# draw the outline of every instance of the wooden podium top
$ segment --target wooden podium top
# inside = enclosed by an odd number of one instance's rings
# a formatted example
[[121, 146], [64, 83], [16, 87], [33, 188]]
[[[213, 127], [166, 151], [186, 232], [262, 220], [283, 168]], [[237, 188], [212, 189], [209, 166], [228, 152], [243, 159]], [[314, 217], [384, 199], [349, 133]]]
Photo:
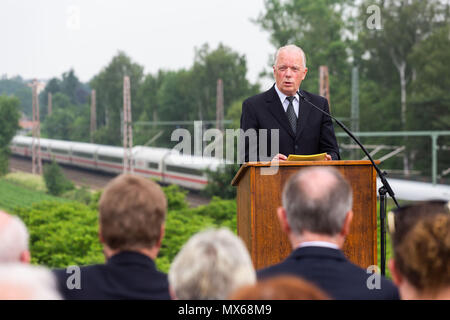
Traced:
[[[377, 264], [377, 219], [376, 172], [370, 160], [334, 160], [332, 161], [285, 161], [276, 163], [270, 162], [251, 162], [243, 164], [234, 178], [231, 184], [237, 188], [237, 227], [238, 235], [242, 238], [251, 254], [252, 260], [256, 269], [261, 268], [278, 263], [287, 257], [292, 250], [290, 241], [280, 226], [276, 212], [278, 207], [282, 204], [282, 189], [288, 178], [298, 171], [310, 167], [323, 166], [336, 168], [350, 184], [353, 191], [353, 219], [350, 230], [343, 247], [344, 254], [354, 263], [364, 268]], [[380, 163], [379, 159], [374, 163]]]
[[[331, 160], [329, 161], [281, 161], [275, 165], [280, 167], [303, 166], [331, 166], [329, 165], [338, 166], [346, 166], [353, 165], [351, 166], [360, 165], [371, 165], [371, 160]], [[268, 162], [248, 162], [243, 164], [233, 179], [231, 183], [232, 186], [237, 186], [240, 180], [245, 174], [249, 167], [265, 167], [274, 166], [275, 164], [271, 162], [267, 161]], [[376, 165], [380, 163], [380, 160], [375, 160]]]

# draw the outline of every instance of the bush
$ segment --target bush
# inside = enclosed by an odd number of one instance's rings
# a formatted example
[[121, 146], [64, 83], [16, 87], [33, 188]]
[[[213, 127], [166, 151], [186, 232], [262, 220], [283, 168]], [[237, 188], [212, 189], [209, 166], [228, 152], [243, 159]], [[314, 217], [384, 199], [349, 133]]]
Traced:
[[49, 193], [56, 196], [60, 195], [66, 191], [71, 190], [75, 188], [73, 183], [65, 177], [61, 169], [58, 164], [53, 160], [52, 163], [44, 166], [44, 178], [47, 189]]
[[209, 204], [195, 208], [187, 208], [180, 210], [171, 211], [167, 214], [165, 237], [163, 240], [161, 250], [158, 256], [157, 263], [159, 269], [167, 273], [171, 262], [182, 247], [194, 234], [211, 227], [227, 227], [236, 233], [236, 204], [234, 200], [225, 200], [218, 198], [214, 198]]
[[32, 263], [45, 265], [51, 268], [62, 268], [71, 265], [82, 265], [98, 263], [102, 263], [104, 259], [102, 251], [102, 247], [98, 239], [98, 219], [97, 212], [82, 204], [75, 202], [62, 203], [53, 201], [45, 201], [34, 205], [30, 208], [17, 208], [14, 212], [24, 221], [30, 233], [30, 246], [32, 258]]
[[188, 191], [180, 188], [179, 186], [175, 185], [169, 185], [171, 186], [164, 187], [162, 188], [164, 192], [167, 199], [168, 206], [168, 210], [178, 210], [188, 208], [188, 203], [186, 200], [186, 195]]
[[13, 183], [17, 185], [25, 187], [32, 190], [44, 192], [47, 192], [47, 188], [45, 184], [45, 182], [42, 176], [35, 174], [28, 173], [22, 172], [15, 172], [7, 174], [4, 178], [5, 180]]
[[207, 216], [211, 218], [216, 226], [225, 226], [229, 228], [234, 231], [236, 231], [236, 215], [237, 209], [235, 200], [224, 200], [218, 197], [214, 197], [209, 204], [204, 206], [200, 206], [192, 210], [197, 214], [203, 216]]
[[94, 210], [98, 211], [99, 207], [99, 201], [102, 194], [102, 191], [95, 191], [91, 196], [91, 200], [89, 204], [89, 207], [93, 210]]
[[[1, 179], [0, 186], [0, 205], [4, 204], [11, 211], [21, 217], [29, 229], [30, 235], [30, 247], [32, 258], [32, 263], [45, 265], [52, 268], [64, 268], [70, 265], [87, 265], [105, 262], [102, 252], [102, 246], [98, 238], [98, 202], [102, 192], [97, 192], [84, 199], [87, 205], [65, 199], [52, 197], [45, 194], [20, 187]], [[156, 262], [159, 269], [165, 272], [169, 270], [171, 262], [182, 247], [192, 235], [207, 228], [225, 226], [236, 231], [236, 204], [234, 200], [225, 200], [218, 198], [213, 198], [210, 204], [194, 208], [189, 208], [185, 198], [187, 192], [176, 186], [163, 187], [168, 200], [169, 210], [166, 221], [166, 230], [161, 249]], [[82, 188], [64, 194], [82, 201], [89, 191]], [[56, 199], [49, 201], [41, 201], [45, 199]]]
[[90, 189], [84, 186], [65, 192], [62, 196], [63, 197], [70, 200], [79, 202], [87, 205], [91, 204], [93, 195], [90, 191]]
[[158, 258], [171, 262], [181, 248], [191, 236], [198, 232], [207, 228], [215, 226], [213, 219], [207, 216], [202, 216], [194, 213], [192, 209], [185, 209], [181, 210], [168, 212], [165, 231], [165, 236], [162, 242], [162, 246]]

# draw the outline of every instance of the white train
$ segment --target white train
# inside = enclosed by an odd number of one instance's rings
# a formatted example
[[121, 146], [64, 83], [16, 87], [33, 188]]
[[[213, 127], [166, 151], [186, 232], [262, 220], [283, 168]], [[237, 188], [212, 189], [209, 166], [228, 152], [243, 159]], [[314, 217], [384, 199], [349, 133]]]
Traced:
[[[148, 177], [153, 178], [165, 184], [176, 184], [190, 189], [199, 190], [204, 188], [207, 183], [206, 169], [214, 171], [224, 162], [216, 158], [199, 157], [182, 155], [177, 151], [170, 149], [136, 146], [132, 149], [134, 173]], [[46, 160], [55, 159], [56, 162], [73, 166], [113, 173], [121, 173], [123, 169], [124, 148], [119, 147], [87, 143], [48, 139], [40, 138], [41, 159]], [[32, 138], [24, 136], [15, 136], [11, 143], [11, 150], [13, 154], [27, 157], [31, 157]]]
[[[176, 184], [190, 189], [199, 190], [203, 189], [207, 184], [206, 169], [214, 171], [225, 163], [221, 160], [214, 158], [186, 156], [180, 155], [177, 151], [170, 149], [137, 146], [132, 149], [135, 173], [146, 177], [150, 177], [166, 184]], [[103, 145], [47, 139], [40, 139], [42, 160], [49, 160], [53, 158], [59, 163], [112, 173], [121, 173], [123, 169], [123, 160], [124, 152], [123, 148]], [[397, 199], [407, 200], [445, 199], [450, 201], [450, 185], [433, 185], [429, 183], [423, 183], [389, 178], [390, 183], [396, 194]], [[31, 157], [31, 151], [32, 137], [15, 136], [11, 143], [12, 154]]]

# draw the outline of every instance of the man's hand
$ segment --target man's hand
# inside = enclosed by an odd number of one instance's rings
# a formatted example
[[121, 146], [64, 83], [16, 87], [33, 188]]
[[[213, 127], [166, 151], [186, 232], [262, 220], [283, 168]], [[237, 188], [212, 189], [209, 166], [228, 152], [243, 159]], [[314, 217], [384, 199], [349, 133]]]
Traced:
[[279, 154], [275, 155], [271, 161], [286, 161], [287, 159], [288, 158], [284, 155], [282, 154]]
[[325, 160], [327, 161], [332, 160], [332, 157], [329, 155], [327, 153], [325, 157], [327, 158]]

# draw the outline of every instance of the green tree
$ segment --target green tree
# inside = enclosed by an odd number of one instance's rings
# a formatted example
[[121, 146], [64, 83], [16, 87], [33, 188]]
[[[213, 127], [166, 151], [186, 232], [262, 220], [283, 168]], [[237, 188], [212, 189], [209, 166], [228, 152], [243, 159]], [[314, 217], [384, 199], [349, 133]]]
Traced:
[[72, 133], [78, 130], [74, 125], [75, 116], [74, 113], [74, 107], [71, 105], [69, 97], [62, 93], [56, 93], [53, 98], [53, 110], [51, 115], [46, 117], [42, 125], [42, 129], [43, 135], [48, 137], [52, 139], [71, 140]]
[[228, 126], [229, 128], [238, 129], [240, 128], [240, 119], [242, 111], [242, 104], [245, 99], [244, 97], [233, 102], [230, 106], [226, 114], [225, 118], [232, 121], [232, 124]]
[[149, 125], [144, 123], [151, 121], [149, 115], [148, 117], [147, 111], [144, 110], [137, 121], [141, 124], [135, 124], [133, 130], [133, 141], [134, 145], [148, 145], [153, 146], [158, 144], [158, 140], [160, 141], [159, 137], [157, 141], [153, 141], [150, 145], [149, 143], [163, 128], [158, 128], [154, 125]]
[[[76, 106], [80, 106], [86, 104], [88, 99], [89, 93], [89, 89], [87, 85], [80, 82], [72, 68], [68, 71], [63, 73], [61, 80], [55, 77], [50, 80], [43, 91], [40, 95], [40, 110], [41, 120], [45, 119], [48, 113], [48, 94], [50, 93], [53, 95], [52, 100], [52, 106], [58, 105], [62, 107], [66, 107], [67, 105]], [[59, 103], [55, 99], [57, 94], [62, 94], [67, 98], [66, 102], [64, 106]]]
[[[436, 30], [432, 35], [418, 45], [410, 55], [411, 59], [414, 63], [417, 73], [411, 84], [411, 92], [409, 100], [409, 110], [407, 116], [407, 130], [448, 130], [450, 127], [450, 115], [448, 111], [450, 106], [450, 69], [447, 67], [450, 60], [450, 25]], [[414, 169], [422, 171], [430, 167], [430, 157], [431, 147], [429, 138], [412, 141], [410, 147], [412, 150], [411, 155], [414, 165]], [[443, 150], [438, 154], [438, 171], [440, 172], [448, 168], [450, 161], [450, 152]], [[439, 139], [438, 145], [450, 145], [450, 137], [446, 136]], [[428, 169], [425, 174], [429, 176]]]
[[[400, 84], [401, 112], [401, 119], [402, 127], [406, 129], [407, 93], [407, 87], [417, 70], [410, 57], [416, 47], [430, 35], [434, 29], [443, 24], [442, 15], [447, 9], [442, 1], [436, 0], [427, 1], [413, 0], [408, 1], [394, 0], [389, 1], [373, 1], [367, 2], [361, 7], [365, 8], [370, 4], [376, 4], [380, 7], [383, 20], [382, 30], [364, 28], [361, 37], [365, 44], [367, 49], [371, 56], [386, 60], [398, 73], [398, 79]], [[363, 18], [368, 17], [364, 14]]]
[[[363, 24], [367, 18], [366, 9], [369, 5], [378, 5], [382, 19], [382, 30], [362, 28], [359, 37], [364, 44], [366, 52], [370, 58], [368, 62], [371, 71], [370, 78], [383, 84], [379, 91], [387, 90], [390, 94], [394, 92], [394, 96], [399, 98], [395, 99], [393, 105], [400, 105], [398, 113], [400, 122], [396, 127], [403, 130], [407, 130], [408, 93], [412, 81], [420, 71], [411, 55], [419, 45], [432, 34], [434, 30], [449, 22], [448, 3], [437, 0], [424, 1], [416, 0], [404, 1], [398, 0], [365, 1], [361, 6], [361, 19]], [[415, 151], [406, 151], [403, 158], [403, 166], [407, 175], [412, 165], [411, 156]], [[402, 142], [408, 144], [408, 140], [406, 139]], [[385, 106], [389, 105], [386, 100]]]
[[9, 157], [9, 144], [14, 136], [16, 132], [19, 127], [18, 123], [20, 115], [19, 110], [20, 102], [18, 98], [14, 97], [9, 97], [5, 95], [0, 95], [0, 176], [6, 173], [8, 169]]
[[74, 189], [73, 183], [65, 177], [61, 169], [58, 164], [54, 161], [52, 161], [51, 164], [44, 165], [44, 174], [43, 172], [44, 180], [49, 194], [57, 196], [60, 195], [66, 191]]
[[239, 170], [240, 166], [239, 164], [230, 164], [219, 168], [215, 171], [207, 171], [208, 183], [204, 191], [207, 196], [217, 196], [224, 199], [236, 199], [236, 187], [232, 186], [231, 182], [233, 178]]
[[96, 90], [97, 98], [97, 123], [99, 130], [94, 134], [94, 138], [97, 143], [116, 145], [122, 144], [121, 137], [121, 114], [123, 107], [123, 80], [124, 76], [130, 76], [131, 92], [131, 99], [132, 111], [135, 99], [143, 78], [143, 67], [133, 61], [123, 52], [119, 52], [105, 68], [90, 81], [90, 86]]
[[19, 110], [31, 118], [32, 114], [32, 90], [27, 84], [20, 76], [17, 76], [9, 79], [5, 77], [0, 80], [0, 95], [4, 94], [16, 96], [20, 101], [20, 106]]
[[[314, 93], [318, 92], [318, 86], [319, 66], [324, 65], [329, 67], [330, 104], [332, 112], [340, 116], [348, 116], [349, 109], [350, 79], [350, 70], [348, 46], [343, 35], [350, 32], [344, 20], [351, 2], [347, 0], [289, 0], [285, 1], [279, 0], [265, 0], [265, 11], [261, 13], [255, 22], [270, 34], [270, 41], [277, 48], [289, 44], [295, 44], [301, 47], [305, 52], [308, 71], [307, 77], [302, 84], [302, 88]], [[274, 55], [269, 57], [271, 66], [274, 61]]]
[[[143, 112], [145, 112], [149, 118], [148, 119], [153, 121], [157, 121], [159, 117], [157, 111], [161, 109], [158, 102], [157, 97], [158, 92], [168, 72], [167, 71], [159, 70], [155, 75], [151, 74], [147, 74], [138, 90], [137, 95], [137, 100], [133, 103], [132, 110], [133, 114], [142, 115]], [[139, 120], [139, 117], [135, 118]]]
[[197, 119], [204, 120], [215, 120], [216, 114], [217, 80], [222, 78], [224, 90], [224, 110], [225, 114], [233, 101], [244, 96], [248, 96], [254, 94], [259, 91], [258, 85], [251, 85], [246, 78], [247, 68], [246, 58], [225, 45], [221, 44], [214, 50], [210, 51], [209, 45], [205, 44], [195, 51], [195, 55], [194, 64], [192, 68], [192, 78], [193, 84], [196, 90], [193, 98], [195, 102], [196, 111], [195, 115]]
[[90, 108], [87, 104], [78, 108], [74, 119], [73, 125], [73, 129], [70, 134], [70, 140], [73, 141], [90, 142]]

